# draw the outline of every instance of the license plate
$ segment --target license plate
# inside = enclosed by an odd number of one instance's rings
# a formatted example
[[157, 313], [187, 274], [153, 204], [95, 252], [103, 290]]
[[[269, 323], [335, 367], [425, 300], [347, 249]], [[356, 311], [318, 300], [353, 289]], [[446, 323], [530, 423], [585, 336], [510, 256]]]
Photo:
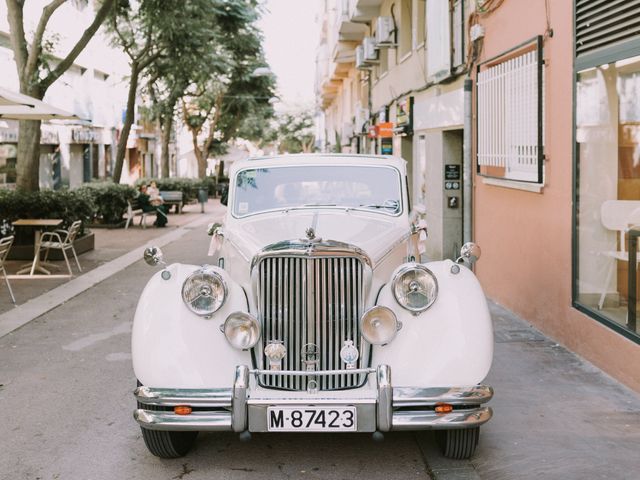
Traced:
[[357, 423], [356, 408], [352, 406], [340, 407], [325, 407], [308, 406], [304, 407], [268, 407], [267, 414], [267, 431], [357, 431]]

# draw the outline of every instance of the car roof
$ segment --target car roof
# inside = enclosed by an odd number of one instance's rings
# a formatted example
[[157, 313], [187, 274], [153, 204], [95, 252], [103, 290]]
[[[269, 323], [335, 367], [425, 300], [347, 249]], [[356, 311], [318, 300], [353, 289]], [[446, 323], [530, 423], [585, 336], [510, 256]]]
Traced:
[[253, 157], [243, 160], [234, 162], [231, 168], [231, 173], [235, 173], [239, 169], [250, 167], [260, 167], [290, 165], [314, 165], [318, 164], [339, 165], [378, 165], [395, 167], [404, 173], [406, 165], [406, 161], [399, 157], [387, 155], [345, 154], [316, 153], [314, 154], [293, 154]]

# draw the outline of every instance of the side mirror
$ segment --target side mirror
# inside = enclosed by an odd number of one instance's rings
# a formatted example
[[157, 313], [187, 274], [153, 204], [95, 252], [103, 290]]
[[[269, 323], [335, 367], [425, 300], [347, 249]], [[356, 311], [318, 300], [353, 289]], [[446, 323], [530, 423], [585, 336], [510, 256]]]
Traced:
[[163, 253], [160, 248], [155, 246], [145, 248], [143, 256], [144, 260], [148, 265], [152, 266], [156, 266], [160, 264], [164, 264], [165, 263], [163, 259]]
[[472, 242], [467, 242], [461, 247], [460, 256], [456, 261], [458, 264], [465, 261], [472, 265], [479, 259], [481, 255], [481, 251], [480, 247], [476, 244]]
[[222, 190], [221, 195], [220, 203], [225, 206], [229, 205], [228, 204], [228, 198], [229, 188], [227, 184], [226, 186], [224, 186]]

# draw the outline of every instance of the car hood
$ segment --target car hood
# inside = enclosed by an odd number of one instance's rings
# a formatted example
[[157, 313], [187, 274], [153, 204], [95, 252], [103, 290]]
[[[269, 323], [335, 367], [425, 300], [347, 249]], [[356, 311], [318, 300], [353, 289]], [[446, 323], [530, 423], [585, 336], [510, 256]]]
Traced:
[[307, 229], [314, 227], [315, 236], [323, 241], [337, 241], [353, 245], [363, 250], [375, 264], [396, 244], [406, 238], [409, 233], [409, 225], [404, 218], [393, 217], [378, 213], [339, 210], [340, 212], [294, 211], [265, 214], [234, 221], [232, 226], [228, 224], [224, 234], [240, 251], [245, 258], [250, 259], [266, 246], [283, 241], [305, 239]]

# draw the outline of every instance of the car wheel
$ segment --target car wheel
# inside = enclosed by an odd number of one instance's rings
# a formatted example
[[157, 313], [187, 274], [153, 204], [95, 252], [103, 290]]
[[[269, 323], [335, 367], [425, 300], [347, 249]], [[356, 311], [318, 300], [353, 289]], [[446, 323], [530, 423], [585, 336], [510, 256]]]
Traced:
[[445, 457], [459, 460], [470, 458], [474, 453], [478, 444], [479, 436], [479, 427], [464, 429], [440, 430], [436, 431], [436, 440], [442, 452]]
[[[156, 456], [162, 458], [177, 458], [186, 455], [192, 447], [199, 432], [189, 432], [166, 431], [151, 430], [141, 427], [142, 435], [146, 446], [151, 453]], [[170, 411], [170, 408], [138, 403], [138, 408], [147, 410]], [[137, 386], [141, 386], [140, 381]]]

